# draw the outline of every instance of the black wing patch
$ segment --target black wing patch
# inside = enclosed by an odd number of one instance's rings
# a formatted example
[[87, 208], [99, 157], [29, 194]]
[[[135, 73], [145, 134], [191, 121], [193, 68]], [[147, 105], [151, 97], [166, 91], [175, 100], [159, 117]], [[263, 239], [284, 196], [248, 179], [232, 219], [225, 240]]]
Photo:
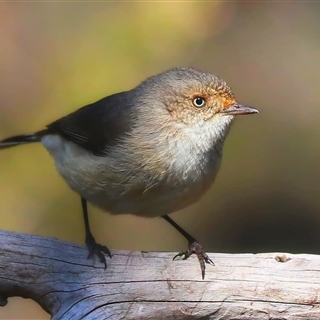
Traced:
[[106, 97], [92, 104], [86, 106], [52, 123], [47, 126], [49, 132], [54, 133], [58, 133], [66, 139], [71, 141], [79, 145], [98, 156], [106, 156], [109, 148], [117, 142], [123, 135], [131, 130], [130, 121], [130, 117], [132, 102], [129, 98], [128, 91]]

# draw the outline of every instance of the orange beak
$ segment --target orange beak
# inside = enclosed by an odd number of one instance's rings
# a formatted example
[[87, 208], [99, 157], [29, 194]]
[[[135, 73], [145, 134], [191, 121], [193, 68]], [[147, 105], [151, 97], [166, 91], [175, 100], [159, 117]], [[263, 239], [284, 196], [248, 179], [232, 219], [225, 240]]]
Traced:
[[245, 115], [258, 113], [260, 112], [256, 109], [248, 106], [236, 103], [227, 108], [220, 112], [227, 115]]

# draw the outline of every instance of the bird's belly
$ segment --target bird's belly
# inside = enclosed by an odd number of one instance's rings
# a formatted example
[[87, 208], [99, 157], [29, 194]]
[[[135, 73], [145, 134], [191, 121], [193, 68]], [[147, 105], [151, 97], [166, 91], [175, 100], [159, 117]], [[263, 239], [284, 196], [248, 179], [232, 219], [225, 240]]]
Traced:
[[57, 169], [61, 176], [65, 179], [69, 186], [81, 196], [94, 205], [104, 210], [114, 214], [120, 214], [129, 213], [141, 216], [155, 217], [171, 213], [181, 209], [199, 200], [199, 199], [212, 183], [217, 172], [220, 162], [213, 159], [214, 163], [208, 164], [208, 169], [201, 172], [192, 170], [186, 174], [177, 173], [173, 175], [164, 170], [155, 175], [147, 171], [141, 170], [130, 171], [131, 166], [120, 164], [119, 161], [112, 163], [112, 159], [94, 156], [75, 145], [66, 141], [62, 138], [58, 136], [47, 136], [42, 142], [48, 150], [55, 160]]
[[[121, 183], [115, 183], [113, 179], [103, 178], [94, 182], [90, 179], [86, 179], [84, 175], [77, 175], [77, 178], [70, 179], [69, 172], [64, 172], [60, 169], [59, 171], [68, 183], [71, 188], [92, 204], [104, 210], [113, 214], [122, 214], [129, 213], [140, 216], [155, 217], [165, 215], [181, 209], [198, 201], [210, 185], [209, 180], [206, 184], [204, 181], [172, 184], [165, 181], [159, 182], [151, 187], [146, 185], [143, 181], [134, 183], [131, 181], [124, 181]], [[92, 187], [95, 182], [95, 188]]]

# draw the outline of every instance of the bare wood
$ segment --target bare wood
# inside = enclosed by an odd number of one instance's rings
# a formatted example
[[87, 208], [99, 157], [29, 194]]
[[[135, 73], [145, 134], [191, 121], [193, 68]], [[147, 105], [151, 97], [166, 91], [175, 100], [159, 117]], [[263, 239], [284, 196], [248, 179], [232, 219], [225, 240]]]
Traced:
[[217, 266], [207, 268], [206, 279], [201, 281], [200, 267], [196, 259], [192, 257], [186, 261], [171, 261], [175, 253], [113, 251], [113, 256], [106, 271], [99, 262], [86, 259], [87, 253], [85, 248], [56, 240], [34, 236], [0, 231], [0, 303], [5, 306], [7, 297], [18, 296], [33, 299], [52, 315], [52, 319], [231, 319], [320, 319], [320, 256], [301, 254], [300, 255], [271, 253], [257, 254], [209, 254]]

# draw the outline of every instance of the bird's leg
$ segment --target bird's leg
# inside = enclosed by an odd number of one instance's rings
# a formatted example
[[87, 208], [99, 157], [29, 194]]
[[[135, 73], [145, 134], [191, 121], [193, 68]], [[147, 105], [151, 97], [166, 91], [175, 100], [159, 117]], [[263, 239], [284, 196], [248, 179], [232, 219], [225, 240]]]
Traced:
[[88, 258], [89, 259], [90, 259], [95, 255], [99, 258], [100, 262], [104, 264], [106, 270], [107, 265], [105, 255], [103, 254], [107, 254], [110, 258], [112, 257], [109, 249], [105, 246], [98, 244], [92, 234], [90, 229], [88, 216], [87, 201], [83, 198], [81, 196], [81, 201], [82, 207], [85, 226], [86, 240], [85, 238], [86, 245], [89, 251]]
[[211, 260], [197, 240], [188, 233], [175, 222], [167, 215], [162, 216], [162, 219], [163, 218], [188, 240], [188, 250], [184, 251], [182, 251], [176, 255], [173, 259], [174, 260], [178, 257], [183, 257], [183, 261], [189, 258], [192, 254], [196, 254], [198, 258], [200, 265], [202, 273], [202, 279], [204, 279], [205, 275], [205, 270], [206, 266], [205, 265], [206, 263], [212, 265], [214, 265], [213, 261]]

